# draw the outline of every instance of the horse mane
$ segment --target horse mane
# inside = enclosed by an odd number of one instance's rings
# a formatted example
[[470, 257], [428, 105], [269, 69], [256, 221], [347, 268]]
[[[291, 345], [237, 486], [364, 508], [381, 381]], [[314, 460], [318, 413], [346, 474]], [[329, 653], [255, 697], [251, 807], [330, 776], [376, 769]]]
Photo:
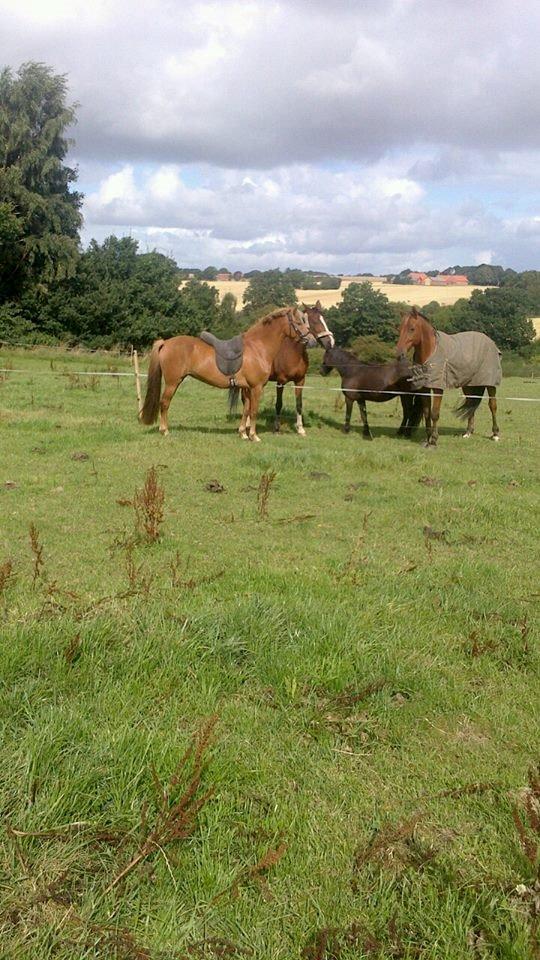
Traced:
[[283, 307], [277, 308], [273, 311], [260, 319], [259, 323], [264, 325], [268, 324], [273, 320], [291, 311], [297, 309], [293, 306], [287, 306]]

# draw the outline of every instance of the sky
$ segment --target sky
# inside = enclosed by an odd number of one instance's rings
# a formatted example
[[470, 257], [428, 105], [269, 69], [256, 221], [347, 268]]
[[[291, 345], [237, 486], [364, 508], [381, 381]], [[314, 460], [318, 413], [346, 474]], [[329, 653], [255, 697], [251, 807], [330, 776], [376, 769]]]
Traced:
[[239, 270], [297, 267], [345, 273], [440, 269], [456, 264], [497, 263], [520, 270], [540, 268], [540, 3], [536, 0], [323, 0], [181, 0], [24, 0], [0, 0], [1, 64], [16, 69], [27, 60], [40, 60], [68, 78], [70, 102], [79, 103], [69, 161], [79, 166], [78, 188], [85, 194], [83, 240], [129, 235], [139, 241], [141, 251], [154, 249], [172, 256], [180, 266], [213, 266]]

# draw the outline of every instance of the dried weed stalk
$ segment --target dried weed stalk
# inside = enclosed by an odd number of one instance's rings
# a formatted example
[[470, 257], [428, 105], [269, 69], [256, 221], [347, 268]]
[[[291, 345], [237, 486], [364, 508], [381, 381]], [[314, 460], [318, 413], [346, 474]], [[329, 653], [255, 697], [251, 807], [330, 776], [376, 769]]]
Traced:
[[276, 478], [276, 472], [272, 470], [262, 474], [259, 483], [257, 495], [257, 499], [258, 511], [260, 519], [266, 519], [268, 516], [268, 506], [271, 488]]
[[199, 586], [209, 584], [220, 578], [225, 574], [225, 570], [221, 570], [211, 574], [203, 575], [197, 578], [191, 577], [183, 577], [182, 573], [186, 568], [188, 564], [181, 556], [179, 551], [177, 550], [174, 557], [170, 562], [171, 578], [171, 586], [175, 589], [179, 588], [192, 590]]
[[144, 564], [137, 565], [133, 555], [134, 545], [132, 540], [127, 540], [124, 546], [125, 570], [128, 583], [128, 596], [138, 595], [149, 596], [154, 579], [154, 574], [144, 572]]
[[287, 843], [281, 842], [277, 848], [271, 848], [253, 865], [242, 869], [230, 885], [214, 897], [212, 903], [216, 902], [229, 894], [234, 898], [238, 896], [240, 886], [250, 881], [254, 881], [258, 882], [266, 899], [271, 899], [271, 894], [269, 888], [266, 882], [265, 873], [279, 862], [287, 850]]
[[13, 570], [13, 562], [9, 559], [0, 564], [0, 603], [4, 595], [11, 585], [13, 584], [15, 577]]
[[39, 539], [39, 533], [33, 522], [29, 525], [29, 533], [30, 545], [33, 558], [33, 584], [43, 576], [44, 563], [45, 563], [43, 556], [43, 545]]
[[137, 867], [158, 851], [162, 850], [168, 844], [176, 840], [184, 840], [192, 834], [196, 826], [199, 812], [213, 793], [212, 789], [201, 791], [201, 782], [206, 763], [206, 755], [213, 742], [213, 733], [218, 718], [214, 716], [205, 723], [193, 738], [167, 785], [162, 785], [154, 771], [152, 771], [153, 779], [159, 794], [158, 801], [158, 809], [154, 824], [149, 828], [146, 822], [146, 809], [143, 814], [144, 837], [132, 859], [117, 874], [106, 889], [105, 894], [109, 893], [128, 877]]
[[147, 473], [144, 485], [140, 490], [136, 490], [132, 502], [135, 514], [137, 533], [148, 542], [154, 542], [160, 539], [160, 528], [164, 519], [164, 488], [159, 484], [156, 467], [152, 466]]

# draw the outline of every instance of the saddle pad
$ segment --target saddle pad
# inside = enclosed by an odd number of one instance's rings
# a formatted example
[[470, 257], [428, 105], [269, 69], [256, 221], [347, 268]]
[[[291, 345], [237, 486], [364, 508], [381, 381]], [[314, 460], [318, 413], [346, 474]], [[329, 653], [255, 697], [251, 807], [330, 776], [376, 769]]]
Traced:
[[426, 363], [413, 365], [413, 382], [416, 387], [420, 386], [438, 389], [444, 389], [468, 386], [497, 386], [502, 380], [501, 354], [493, 340], [481, 332], [470, 331], [451, 335], [437, 331], [437, 346], [435, 351]]
[[238, 335], [228, 340], [221, 340], [208, 331], [201, 331], [199, 338], [214, 348], [216, 356], [216, 364], [221, 373], [229, 377], [237, 373], [242, 365], [244, 344], [242, 335]]

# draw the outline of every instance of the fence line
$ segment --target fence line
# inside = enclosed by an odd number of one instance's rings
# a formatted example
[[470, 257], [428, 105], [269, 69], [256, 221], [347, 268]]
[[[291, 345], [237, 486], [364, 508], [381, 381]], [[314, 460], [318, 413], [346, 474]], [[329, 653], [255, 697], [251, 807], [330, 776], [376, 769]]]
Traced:
[[[62, 371], [58, 370], [42, 371], [34, 371], [18, 368], [0, 368], [0, 374], [25, 374], [31, 377], [38, 376], [62, 376], [66, 377], [73, 376], [104, 377], [134, 377], [134, 372], [118, 371]], [[421, 396], [432, 397], [432, 393], [424, 391], [368, 390], [346, 388], [347, 393], [368, 393], [387, 394], [394, 397], [403, 396]], [[313, 390], [320, 393], [336, 392], [340, 393], [344, 392], [342, 387], [326, 387], [310, 385], [296, 386], [291, 381], [284, 385], [303, 390]], [[540, 403], [540, 398], [503, 396], [498, 394], [498, 400], [522, 402]], [[139, 373], [140, 378], [149, 376], [145, 373]], [[476, 398], [483, 401], [486, 397]]]

